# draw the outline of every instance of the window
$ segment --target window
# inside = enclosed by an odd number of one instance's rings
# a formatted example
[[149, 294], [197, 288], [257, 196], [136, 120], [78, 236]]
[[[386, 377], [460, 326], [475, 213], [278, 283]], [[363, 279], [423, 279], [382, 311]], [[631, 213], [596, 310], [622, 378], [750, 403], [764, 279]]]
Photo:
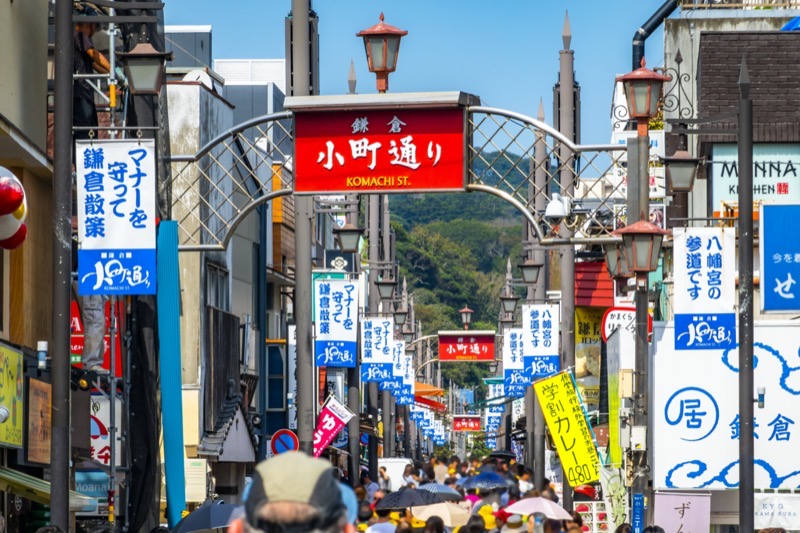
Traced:
[[284, 369], [283, 348], [278, 346], [268, 346], [267, 363], [267, 410], [284, 410], [286, 407], [285, 403], [286, 395], [284, 387], [285, 378]]
[[206, 277], [206, 301], [207, 305], [226, 311], [230, 311], [229, 284], [229, 272], [223, 267], [213, 263], [207, 263], [206, 268], [207, 272]]

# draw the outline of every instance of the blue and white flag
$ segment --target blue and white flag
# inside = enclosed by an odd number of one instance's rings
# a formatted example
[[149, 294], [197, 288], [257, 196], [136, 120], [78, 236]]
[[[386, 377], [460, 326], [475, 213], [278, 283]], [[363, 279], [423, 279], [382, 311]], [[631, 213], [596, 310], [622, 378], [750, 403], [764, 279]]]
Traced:
[[361, 382], [381, 382], [393, 379], [394, 344], [393, 333], [393, 318], [376, 316], [362, 318], [361, 323]]
[[93, 141], [75, 141], [78, 224], [78, 294], [83, 295], [143, 295], [156, 294], [156, 161], [154, 140], [97, 140]]
[[547, 377], [560, 371], [559, 340], [560, 320], [559, 305], [537, 304], [535, 305], [524, 305], [522, 309], [523, 336], [524, 342], [523, 357], [526, 375], [530, 382]]
[[315, 349], [315, 365], [321, 367], [341, 367], [352, 368], [356, 367], [357, 341], [358, 289], [356, 281], [327, 279], [316, 279], [315, 284], [315, 321], [316, 330]]
[[674, 329], [676, 350], [699, 350], [731, 347], [736, 342], [735, 289], [735, 228], [677, 228], [673, 229], [674, 241]]
[[523, 397], [530, 383], [530, 378], [526, 375], [523, 357], [524, 344], [522, 328], [510, 328], [505, 330], [504, 335], [502, 352], [504, 379], [504, 388], [505, 392], [508, 397]]
[[415, 400], [414, 395], [414, 379], [413, 354], [409, 352], [405, 352], [405, 341], [397, 341], [401, 344], [403, 350], [401, 380], [401, 387], [399, 391], [393, 391], [397, 405], [413, 405]]
[[795, 224], [800, 220], [800, 204], [774, 205], [762, 204], [759, 218], [761, 269], [761, 299], [762, 309], [766, 312], [800, 312], [800, 241], [797, 237]]

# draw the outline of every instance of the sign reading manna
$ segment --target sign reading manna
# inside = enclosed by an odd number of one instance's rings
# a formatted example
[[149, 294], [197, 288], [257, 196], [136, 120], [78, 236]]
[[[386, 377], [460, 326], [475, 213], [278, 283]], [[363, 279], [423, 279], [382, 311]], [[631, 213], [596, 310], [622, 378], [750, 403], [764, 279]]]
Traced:
[[295, 113], [295, 190], [297, 194], [380, 192], [445, 191], [463, 191], [465, 186], [465, 110], [460, 107], [432, 109], [372, 109], [340, 111], [306, 111]]

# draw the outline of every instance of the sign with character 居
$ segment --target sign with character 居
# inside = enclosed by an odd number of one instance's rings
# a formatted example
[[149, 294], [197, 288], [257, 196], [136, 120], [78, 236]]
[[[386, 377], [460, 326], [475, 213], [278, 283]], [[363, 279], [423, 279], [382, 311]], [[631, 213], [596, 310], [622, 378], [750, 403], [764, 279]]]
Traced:
[[760, 249], [762, 273], [761, 298], [762, 309], [766, 312], [795, 312], [800, 311], [800, 259], [800, 239], [797, 238], [795, 225], [800, 218], [800, 205], [770, 205], [762, 204], [760, 216]]
[[675, 278], [674, 293], [675, 347], [679, 350], [694, 350], [713, 349], [731, 346], [736, 341], [735, 330], [736, 323], [734, 310], [735, 300], [735, 228], [674, 228], [674, 262]]
[[97, 294], [112, 295], [140, 295], [156, 293], [156, 212], [155, 195], [156, 185], [155, 140], [128, 141], [112, 140], [92, 141], [76, 141], [76, 172], [78, 199], [78, 294], [83, 295]]
[[530, 378], [526, 376], [523, 355], [524, 345], [522, 328], [507, 328], [504, 333], [502, 352], [503, 356], [504, 388], [507, 396], [512, 397], [523, 397], [530, 383]]
[[347, 280], [317, 279], [315, 283], [315, 324], [316, 328], [315, 351], [315, 362], [316, 366], [354, 368], [356, 364], [357, 342], [358, 290], [355, 282]]
[[295, 193], [301, 194], [366, 192], [461, 191], [465, 186], [465, 110], [461, 107], [433, 109], [369, 109], [341, 111], [296, 111], [295, 116]]

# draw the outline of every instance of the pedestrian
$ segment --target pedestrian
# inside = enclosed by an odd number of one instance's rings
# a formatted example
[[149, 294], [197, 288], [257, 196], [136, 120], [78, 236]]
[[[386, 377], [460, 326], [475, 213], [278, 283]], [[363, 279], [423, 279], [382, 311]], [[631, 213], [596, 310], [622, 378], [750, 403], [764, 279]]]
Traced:
[[[97, 29], [97, 24], [88, 22], [79, 22], [74, 25], [73, 38], [73, 74], [79, 74], [110, 73], [110, 64], [106, 57], [96, 49], [92, 41], [92, 37]], [[73, 83], [73, 126], [86, 127], [98, 126], [97, 110], [95, 104], [95, 92], [88, 80], [84, 79], [75, 79]], [[76, 130], [73, 135], [75, 139], [89, 139], [89, 130]], [[82, 14], [96, 16], [100, 14], [94, 8], [87, 8]]]
[[579, 531], [582, 531], [583, 521], [582, 516], [578, 512], [573, 510], [568, 512], [572, 516], [572, 520], [563, 520], [563, 529], [568, 532], [573, 528], [577, 527]]
[[360, 532], [365, 532], [369, 525], [369, 523], [372, 519], [374, 515], [373, 511], [370, 505], [367, 501], [362, 501], [359, 505], [357, 518], [356, 525], [356, 530]]
[[352, 523], [348, 522], [348, 508], [345, 503], [342, 491], [329, 462], [313, 458], [299, 452], [287, 452], [257, 464], [249, 491], [244, 503], [245, 517], [232, 521], [228, 533], [261, 532], [267, 533], [282, 532], [354, 533], [355, 529]]
[[387, 492], [392, 490], [391, 483], [391, 479], [388, 474], [387, 470], [385, 466], [380, 466], [379, 471], [378, 482], [381, 490], [383, 490]]
[[665, 530], [659, 526], [655, 525], [651, 525], [653, 526], [648, 526], [644, 528], [643, 533], [665, 533]]
[[424, 533], [444, 533], [444, 524], [443, 519], [437, 516], [433, 516], [428, 518], [425, 525]]
[[630, 533], [632, 529], [632, 525], [628, 523], [624, 523], [620, 525], [615, 529], [615, 533]]
[[371, 479], [369, 473], [369, 472], [364, 471], [361, 476], [361, 485], [365, 488], [367, 495], [367, 499], [370, 503], [374, 503], [375, 499], [375, 494], [380, 488], [379, 484]]
[[449, 475], [449, 471], [448, 467], [445, 463], [445, 459], [441, 457], [436, 459], [436, 463], [433, 469], [434, 471], [434, 478], [437, 483], [443, 484], [445, 480]]
[[459, 533], [485, 533], [487, 530], [486, 524], [482, 516], [476, 515], [471, 515], [466, 524], [459, 531]]
[[403, 478], [404, 486], [409, 488], [413, 488], [417, 485], [418, 481], [414, 474], [414, 467], [411, 463], [405, 466], [402, 476]]
[[389, 509], [376, 509], [375, 512], [377, 519], [366, 529], [366, 533], [394, 533], [397, 527], [392, 523], [390, 518], [391, 510]]
[[508, 517], [504, 525], [500, 531], [500, 533], [513, 533], [522, 532], [523, 528], [523, 520], [521, 515], [513, 514]]

